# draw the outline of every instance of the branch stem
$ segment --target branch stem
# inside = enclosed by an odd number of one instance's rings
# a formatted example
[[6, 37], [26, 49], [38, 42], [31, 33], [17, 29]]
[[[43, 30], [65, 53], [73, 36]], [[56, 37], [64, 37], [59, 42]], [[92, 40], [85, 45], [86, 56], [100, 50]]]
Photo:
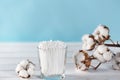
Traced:
[[105, 44], [106, 46], [113, 47], [120, 47], [120, 45], [118, 44]]
[[95, 70], [102, 64], [100, 63], [95, 67], [94, 68]]
[[112, 39], [108, 39], [114, 44], [115, 44], [113, 40]]

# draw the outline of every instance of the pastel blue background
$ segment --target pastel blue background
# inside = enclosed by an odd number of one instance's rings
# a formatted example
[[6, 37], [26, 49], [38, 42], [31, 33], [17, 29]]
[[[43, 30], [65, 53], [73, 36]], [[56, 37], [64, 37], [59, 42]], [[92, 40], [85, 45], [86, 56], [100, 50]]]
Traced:
[[72, 41], [81, 41], [81, 39], [82, 35], [88, 33], [92, 33], [98, 24], [104, 24], [110, 27], [111, 31], [111, 38], [116, 41], [117, 39], [119, 42], [120, 38], [120, 0], [0, 0], [0, 42], [36, 42], [44, 40], [53, 40]]

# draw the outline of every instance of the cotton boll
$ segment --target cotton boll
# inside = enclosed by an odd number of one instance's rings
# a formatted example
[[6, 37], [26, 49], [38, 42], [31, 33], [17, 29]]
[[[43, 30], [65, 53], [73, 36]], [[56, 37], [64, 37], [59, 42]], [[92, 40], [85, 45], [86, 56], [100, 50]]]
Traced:
[[26, 67], [28, 64], [29, 63], [28, 60], [24, 60], [20, 62], [20, 65], [24, 67], [23, 68], [27, 69], [26, 68]]
[[98, 28], [100, 32], [100, 35], [102, 35], [107, 39], [109, 35], [109, 28], [105, 25], [100, 24], [99, 26], [98, 24]]
[[94, 39], [93, 38], [89, 38], [87, 42], [87, 44], [90, 44], [88, 46], [92, 47], [95, 43]]
[[34, 73], [34, 69], [30, 68], [27, 70], [27, 71], [30, 76], [32, 76]]
[[18, 64], [15, 70], [16, 70], [16, 73], [20, 73], [18, 72], [24, 69], [20, 64], [19, 64]]
[[22, 78], [29, 78], [30, 76], [26, 70], [22, 70], [20, 71], [18, 76]]
[[82, 64], [80, 70], [83, 71], [87, 70], [87, 66], [86, 68], [85, 64]]
[[[104, 40], [104, 38], [107, 40], [109, 38], [109, 28], [104, 25], [100, 25], [101, 29], [100, 29], [100, 36], [102, 36], [101, 38]], [[103, 37], [104, 36], [104, 37]]]
[[110, 38], [109, 33], [109, 28], [105, 25], [100, 25], [102, 24], [98, 25], [98, 26], [93, 33], [94, 36], [96, 41], [98, 41], [99, 44], [100, 42], [100, 44], [104, 42], [104, 41], [109, 39]]
[[116, 53], [113, 57], [112, 61], [112, 65], [113, 69], [118, 70], [120, 70], [120, 52]]
[[118, 64], [119, 68], [120, 66], [120, 61]]
[[115, 56], [113, 56], [112, 61], [111, 61], [113, 65], [116, 64]]
[[89, 59], [89, 55], [87, 54], [88, 53], [83, 50], [80, 50], [80, 51], [74, 54], [74, 61], [77, 69], [81, 70], [85, 70], [89, 68], [91, 62], [92, 61], [88, 60]]
[[97, 49], [100, 53], [101, 54], [106, 53], [108, 49], [108, 47], [104, 45], [99, 45]]
[[103, 63], [106, 62], [104, 58], [103, 59], [103, 55], [102, 55], [96, 50], [93, 54], [93, 56], [99, 60], [99, 61]]
[[16, 72], [17, 72], [19, 77], [24, 78], [28, 78], [34, 74], [34, 71], [35, 67], [33, 63], [31, 61], [27, 60], [24, 60], [19, 63], [21, 64], [18, 64], [16, 68]]
[[83, 50], [88, 50], [89, 48], [88, 46], [87, 48], [87, 43], [85, 42], [83, 42], [82, 47]]
[[114, 57], [114, 59], [116, 62], [120, 62], [120, 52], [117, 52]]
[[76, 56], [78, 62], [81, 61], [85, 60], [85, 58], [84, 54], [80, 53]]
[[116, 55], [118, 57], [120, 57], [120, 52], [117, 52]]
[[29, 64], [29, 68], [33, 69], [34, 71], [35, 67], [34, 64], [30, 63]]
[[83, 36], [82, 39], [83, 43], [82, 48], [84, 50], [90, 50], [94, 49], [96, 43], [94, 39], [94, 36], [90, 34], [87, 34]]
[[98, 26], [95, 30], [94, 29], [93, 35], [99, 35], [100, 34], [100, 30]]
[[74, 54], [74, 61], [77, 68], [79, 64], [80, 65], [81, 65], [81, 61], [85, 60], [85, 55], [80, 51]]
[[115, 64], [113, 65], [112, 66], [114, 70], [119, 70], [120, 69], [119, 65]]
[[120, 52], [117, 52], [114, 57], [118, 62], [120, 62], [119, 57], [120, 59]]
[[107, 61], [110, 61], [112, 58], [113, 54], [111, 52], [107, 52], [103, 54], [103, 58]]
[[95, 39], [97, 43], [101, 43], [102, 39], [98, 36], [100, 35], [94, 34], [93, 33], [94, 39]]
[[118, 62], [120, 62], [120, 57], [116, 57], [115, 60]]
[[93, 56], [99, 60], [101, 62], [106, 62], [111, 60], [113, 55], [113, 54], [107, 46], [103, 45], [99, 45], [96, 49], [94, 53], [93, 52]]
[[33, 63], [29, 63], [27, 71], [29, 74], [30, 75], [32, 76], [34, 74], [35, 68], [34, 64]]
[[86, 41], [86, 40], [89, 36], [89, 34], [85, 34], [84, 36], [83, 34], [82, 41]]

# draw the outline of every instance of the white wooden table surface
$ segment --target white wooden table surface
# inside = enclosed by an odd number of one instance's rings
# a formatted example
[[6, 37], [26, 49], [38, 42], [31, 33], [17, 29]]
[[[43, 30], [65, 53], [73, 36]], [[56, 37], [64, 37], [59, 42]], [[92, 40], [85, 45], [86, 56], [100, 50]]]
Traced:
[[[0, 80], [20, 80], [17, 76], [17, 74], [15, 72], [15, 68], [16, 66], [21, 60], [28, 59], [32, 61], [36, 64], [36, 68], [35, 75], [30, 79], [28, 80], [40, 80], [40, 72], [39, 68], [38, 53], [37, 47], [38, 43], [0, 43]], [[67, 52], [67, 56], [66, 73], [65, 71], [66, 76], [65, 80], [120, 80], [120, 71], [113, 70], [111, 66], [111, 63], [110, 62], [106, 64], [102, 64], [96, 71], [92, 69], [89, 70], [84, 72], [83, 71], [79, 71], [79, 72], [75, 70], [75, 66], [74, 66], [72, 58], [72, 54], [76, 51], [80, 49], [81, 45], [80, 43], [67, 43], [68, 47]], [[112, 47], [112, 50], [116, 51], [120, 51], [120, 48], [115, 48], [113, 49]]]

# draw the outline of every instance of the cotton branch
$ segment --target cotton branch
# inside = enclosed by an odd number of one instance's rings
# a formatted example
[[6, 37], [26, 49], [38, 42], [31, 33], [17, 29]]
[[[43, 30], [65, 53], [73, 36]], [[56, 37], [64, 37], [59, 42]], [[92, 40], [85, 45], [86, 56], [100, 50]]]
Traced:
[[111, 47], [120, 47], [120, 44], [105, 44], [106, 46]]

